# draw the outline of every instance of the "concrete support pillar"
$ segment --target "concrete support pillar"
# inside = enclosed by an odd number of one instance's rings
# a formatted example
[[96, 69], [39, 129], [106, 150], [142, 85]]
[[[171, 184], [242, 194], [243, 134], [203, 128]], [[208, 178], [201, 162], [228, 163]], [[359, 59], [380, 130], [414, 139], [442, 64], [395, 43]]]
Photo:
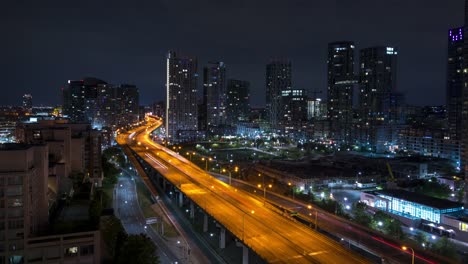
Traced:
[[224, 249], [226, 244], [226, 229], [222, 227], [218, 226], [220, 227], [219, 244], [220, 249]]
[[242, 264], [248, 264], [249, 260], [249, 251], [248, 247], [245, 246], [242, 242], [238, 241], [236, 241], [236, 246], [238, 247], [242, 247]]
[[194, 203], [192, 200], [190, 203], [190, 219], [194, 219], [195, 213], [195, 208]]
[[180, 190], [179, 192], [178, 199], [178, 206], [181, 207], [182, 207], [183, 203], [183, 194]]
[[203, 219], [203, 232], [207, 232], [208, 230], [208, 216], [205, 212]]

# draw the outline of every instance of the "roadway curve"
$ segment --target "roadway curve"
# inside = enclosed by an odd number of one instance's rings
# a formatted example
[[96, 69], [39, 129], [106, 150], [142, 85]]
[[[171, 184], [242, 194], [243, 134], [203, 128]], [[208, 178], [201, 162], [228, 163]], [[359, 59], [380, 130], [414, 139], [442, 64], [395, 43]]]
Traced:
[[213, 177], [176, 153], [153, 142], [149, 136], [152, 131], [161, 125], [163, 121], [150, 119], [147, 125], [143, 125], [125, 133], [121, 133], [118, 137], [119, 144], [126, 144], [138, 155], [157, 170], [169, 181], [180, 189], [188, 197], [202, 208], [259, 255], [269, 263], [369, 263], [366, 259], [348, 250], [337, 242], [300, 224], [287, 219], [264, 206], [262, 200], [249, 193], [231, 186]]

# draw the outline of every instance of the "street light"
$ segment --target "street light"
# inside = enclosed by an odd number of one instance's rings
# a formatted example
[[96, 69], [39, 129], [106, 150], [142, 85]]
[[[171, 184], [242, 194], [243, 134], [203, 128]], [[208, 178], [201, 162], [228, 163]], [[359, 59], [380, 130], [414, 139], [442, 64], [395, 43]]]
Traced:
[[[317, 209], [314, 209], [315, 213], [315, 230], [317, 230], [317, 223], [318, 213]], [[313, 209], [311, 205], [309, 205], [306, 207], [310, 210], [311, 210]], [[311, 214], [313, 213], [309, 213], [309, 216], [313, 215]]]
[[[243, 212], [243, 216], [242, 218], [243, 222], [242, 237], [242, 241], [244, 242], [245, 226], [245, 215], [247, 215], [247, 212]], [[256, 212], [253, 210], [251, 210], [250, 213], [253, 214]]]
[[291, 188], [292, 196], [293, 201], [295, 199], [294, 195], [295, 197], [294, 190], [294, 185], [293, 187], [291, 182], [288, 182], [288, 186], [292, 187]]
[[402, 246], [402, 250], [407, 251], [405, 250], [410, 249], [412, 253], [412, 264], [414, 264], [414, 258], [415, 254], [414, 250], [410, 247], [404, 246]]
[[232, 185], [231, 175], [231, 171], [230, 170], [226, 170], [224, 167], [222, 170], [223, 173], [228, 172], [229, 176], [229, 185]]
[[192, 155], [195, 155], [195, 152], [187, 152], [186, 155], [189, 155], [190, 161], [192, 161]]
[[208, 161], [212, 161], [212, 158], [204, 158], [203, 156], [202, 161], [205, 161], [205, 171], [208, 171]]
[[[264, 206], [266, 202], [266, 190], [267, 186], [264, 184], [263, 183], [264, 198]], [[260, 188], [262, 187], [262, 184], [259, 184], [257, 185], [259, 189]], [[269, 183], [268, 188], [272, 188], [272, 184], [270, 184]]]

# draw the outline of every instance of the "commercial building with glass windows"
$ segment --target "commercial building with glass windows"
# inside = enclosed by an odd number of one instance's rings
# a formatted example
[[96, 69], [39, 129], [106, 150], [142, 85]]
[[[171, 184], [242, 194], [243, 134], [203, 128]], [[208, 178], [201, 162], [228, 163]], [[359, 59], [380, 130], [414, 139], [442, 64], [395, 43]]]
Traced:
[[464, 210], [463, 204], [442, 199], [435, 198], [420, 194], [403, 190], [378, 190], [380, 191], [365, 192], [361, 193], [361, 201], [372, 207], [411, 219], [420, 219], [435, 223], [441, 223], [441, 215], [455, 215], [463, 212]]

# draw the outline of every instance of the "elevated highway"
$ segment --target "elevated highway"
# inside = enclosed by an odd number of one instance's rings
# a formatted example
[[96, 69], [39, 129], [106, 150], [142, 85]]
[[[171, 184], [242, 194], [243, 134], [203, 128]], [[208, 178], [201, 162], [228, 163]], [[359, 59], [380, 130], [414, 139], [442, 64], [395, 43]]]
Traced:
[[180, 200], [185, 197], [202, 209], [236, 237], [244, 245], [254, 251], [268, 263], [369, 263], [366, 259], [350, 251], [337, 242], [296, 222], [292, 221], [265, 207], [262, 199], [247, 192], [229, 185], [211, 176], [180, 155], [152, 141], [149, 134], [162, 124], [161, 120], [151, 118], [147, 123], [132, 130], [118, 135], [117, 140], [120, 145], [127, 145], [138, 156], [163, 176], [165, 180], [179, 190]]

